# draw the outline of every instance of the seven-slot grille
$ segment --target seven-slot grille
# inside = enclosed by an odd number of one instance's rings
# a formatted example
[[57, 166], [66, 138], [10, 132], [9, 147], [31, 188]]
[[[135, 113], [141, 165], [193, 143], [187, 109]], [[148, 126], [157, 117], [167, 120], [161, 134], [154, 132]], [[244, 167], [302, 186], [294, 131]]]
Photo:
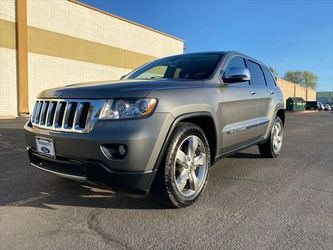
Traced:
[[96, 110], [101, 107], [102, 103], [101, 101], [83, 100], [63, 100], [39, 99], [36, 103], [34, 109], [31, 119], [32, 124], [37, 127], [44, 128], [51, 130], [71, 132], [75, 132], [79, 133], [88, 132], [90, 123], [96, 114]]

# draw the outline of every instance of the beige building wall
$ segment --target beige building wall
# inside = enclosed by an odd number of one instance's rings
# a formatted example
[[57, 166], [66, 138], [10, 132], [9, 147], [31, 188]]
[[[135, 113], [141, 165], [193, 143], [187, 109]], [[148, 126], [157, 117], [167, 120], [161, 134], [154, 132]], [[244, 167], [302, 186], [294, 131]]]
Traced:
[[28, 26], [30, 26], [82, 39], [112, 46], [152, 56], [157, 58], [172, 54], [183, 53], [183, 41], [179, 39], [128, 21], [110, 14], [105, 14], [71, 1], [65, 0], [47, 0], [43, 1], [37, 0], [28, 0]]
[[[29, 53], [28, 60], [29, 68], [29, 97], [29, 104], [30, 110], [33, 108], [36, 95], [43, 90], [50, 88], [59, 87], [57, 86], [83, 82], [89, 82], [99, 80], [119, 79], [122, 75], [126, 74], [130, 70], [110, 66], [79, 61], [44, 55]], [[51, 77], [50, 75], [50, 71], [52, 71]]]
[[[28, 92], [28, 111], [32, 111], [36, 95], [44, 89], [80, 82], [118, 79], [131, 70], [151, 60], [170, 55], [183, 53], [184, 43], [181, 39], [172, 36], [93, 8], [72, 0], [0, 0], [0, 116], [17, 116], [19, 109], [19, 91], [18, 76], [20, 72], [17, 66], [17, 20], [16, 13], [17, 5], [26, 2], [27, 8], [26, 12], [27, 18], [26, 28], [27, 32], [28, 61], [26, 67], [28, 71], [27, 76], [28, 80], [27, 89], [22, 90]], [[284, 95], [284, 103], [288, 97], [301, 97], [309, 100], [316, 101], [316, 92], [285, 80], [279, 79], [277, 81]]]
[[17, 79], [16, 49], [15, 38], [15, 23], [16, 19], [15, 8], [15, 1], [0, 1], [0, 116], [17, 116], [17, 85], [16, 87]]
[[[28, 14], [29, 68], [29, 106], [31, 112], [36, 95], [44, 89], [78, 82], [119, 79], [123, 75], [135, 68], [151, 60], [169, 55], [183, 53], [183, 41], [175, 38], [110, 15], [106, 14], [68, 0], [40, 1], [28, 0]], [[51, 41], [42, 41], [43, 37], [52, 37]], [[44, 47], [45, 43], [53, 48]]]
[[315, 90], [311, 89], [310, 88], [310, 92], [308, 89], [308, 101], [316, 101], [316, 95], [317, 95]]
[[306, 88], [297, 84], [278, 78], [277, 80], [277, 84], [280, 88], [283, 93], [284, 101], [285, 106], [286, 104], [286, 100], [290, 97], [301, 97], [305, 100], [310, 101], [316, 101], [316, 92], [314, 89], [308, 88], [306, 91]]
[[[28, 57], [26, 65], [27, 71], [28, 84], [22, 92], [28, 91], [28, 111], [32, 111], [36, 96], [45, 89], [79, 82], [83, 82], [118, 79], [123, 75], [143, 64], [161, 57], [183, 53], [184, 43], [181, 39], [102, 11], [73, 0], [0, 0], [0, 59], [1, 66], [0, 71], [0, 116], [9, 115], [17, 115], [19, 101], [17, 97], [19, 92], [17, 76], [21, 71], [16, 69], [17, 61], [17, 54], [15, 45], [17, 41], [14, 36], [12, 48], [8, 48], [8, 34], [16, 34], [16, 25], [17, 19], [15, 15], [17, 5], [26, 3], [26, 22]], [[1, 41], [6, 36], [6, 41]]]

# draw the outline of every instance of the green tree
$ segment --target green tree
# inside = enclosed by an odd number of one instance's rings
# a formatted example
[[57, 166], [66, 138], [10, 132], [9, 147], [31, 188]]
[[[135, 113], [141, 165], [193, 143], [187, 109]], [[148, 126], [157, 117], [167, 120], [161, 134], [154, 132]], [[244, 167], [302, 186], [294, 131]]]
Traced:
[[286, 71], [284, 77], [282, 78], [288, 81], [293, 82], [298, 84], [303, 85], [303, 72], [301, 71]]
[[305, 87], [309, 87], [313, 89], [316, 89], [317, 85], [317, 83], [318, 77], [314, 74], [308, 71], [303, 71], [303, 84]]
[[283, 78], [286, 80], [299, 84], [305, 87], [306, 89], [306, 102], [308, 99], [308, 88], [316, 89], [318, 77], [314, 74], [308, 71], [287, 71], [284, 76]]
[[270, 66], [269, 69], [274, 77], [277, 78], [278, 77], [278, 73], [274, 68]]
[[308, 71], [287, 71], [284, 76], [283, 79], [296, 83], [308, 88], [309, 87], [314, 89], [317, 87], [317, 83], [318, 77], [314, 74]]

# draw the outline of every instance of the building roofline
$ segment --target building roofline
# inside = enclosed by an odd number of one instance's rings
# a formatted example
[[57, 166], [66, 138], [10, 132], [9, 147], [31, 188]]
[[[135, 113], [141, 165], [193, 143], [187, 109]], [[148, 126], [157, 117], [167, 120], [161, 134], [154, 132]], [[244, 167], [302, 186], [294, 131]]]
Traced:
[[108, 12], [92, 6], [81, 2], [82, 1], [76, 0], [66, 0], [68, 1], [90, 9], [101, 13], [118, 19], [129, 23], [146, 29], [160, 34], [175, 39], [184, 43], [184, 40], [174, 36], [146, 26], [133, 21], [127, 19]]

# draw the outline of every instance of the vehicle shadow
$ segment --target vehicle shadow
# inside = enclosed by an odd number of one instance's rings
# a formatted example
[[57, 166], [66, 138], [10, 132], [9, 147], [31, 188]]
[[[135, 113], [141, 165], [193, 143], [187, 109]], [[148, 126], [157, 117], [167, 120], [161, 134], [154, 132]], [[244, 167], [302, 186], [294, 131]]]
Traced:
[[228, 158], [233, 158], [248, 159], [257, 159], [262, 158], [259, 153], [251, 153], [239, 152], [237, 153], [236, 153], [232, 155], [228, 156]]
[[[0, 177], [0, 207], [5, 206], [10, 207], [14, 206], [42, 208], [46, 209], [57, 210], [59, 206], [71, 206], [100, 208], [153, 210], [166, 209], [170, 209], [155, 198], [150, 195], [144, 198], [132, 193], [116, 192], [108, 188], [94, 186], [80, 183], [68, 180], [52, 175], [45, 173], [30, 166], [24, 146], [24, 133], [22, 129], [23, 122], [19, 121], [14, 126], [10, 123], [2, 122], [0, 128], [0, 142], [1, 164], [2, 175]], [[240, 152], [228, 157], [233, 158], [260, 158], [260, 155], [252, 152]]]
[[0, 123], [0, 157], [1, 161], [0, 166], [2, 173], [0, 176], [0, 207], [11, 207], [13, 206], [32, 207], [57, 210], [57, 206], [74, 206], [98, 208], [141, 209], [166, 209], [168, 208], [149, 195], [144, 198], [137, 194], [120, 191], [115, 192], [109, 188], [85, 184], [69, 180], [41, 171], [30, 166], [25, 147], [23, 126], [26, 120], [2, 120]]
[[7, 206], [20, 206], [40, 208], [56, 210], [58, 206], [72, 206], [96, 208], [126, 209], [138, 209], [142, 210], [149, 209], [149, 210], [153, 209], [157, 210], [162, 209], [169, 209], [156, 199], [150, 195], [145, 196], [123, 191], [114, 191], [105, 187], [102, 188], [83, 184], [67, 180], [59, 180], [64, 183], [65, 189], [54, 192], [46, 192], [40, 189], [39, 194], [34, 197], [21, 201], [4, 205]]

